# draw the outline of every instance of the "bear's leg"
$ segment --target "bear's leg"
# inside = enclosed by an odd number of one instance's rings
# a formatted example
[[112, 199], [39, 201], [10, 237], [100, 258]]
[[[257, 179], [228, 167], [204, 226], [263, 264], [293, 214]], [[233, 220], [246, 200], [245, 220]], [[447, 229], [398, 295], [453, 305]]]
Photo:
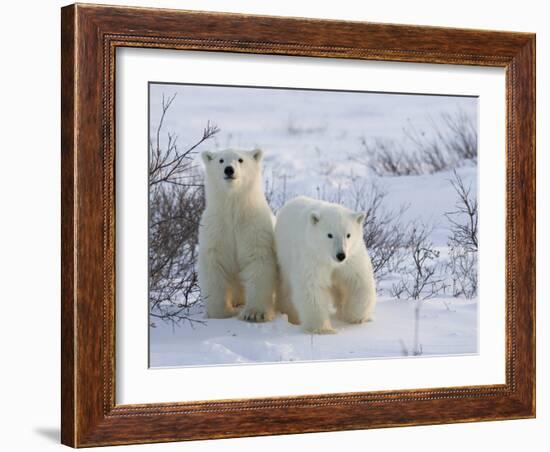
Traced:
[[271, 260], [266, 259], [252, 262], [241, 273], [241, 280], [244, 287], [245, 297], [245, 305], [238, 316], [243, 320], [253, 322], [262, 322], [271, 320], [274, 315], [273, 297], [275, 289], [276, 274], [275, 265]]
[[349, 281], [343, 284], [347, 284], [348, 290], [343, 292], [347, 292], [341, 303], [337, 304], [339, 317], [343, 320], [349, 323], [362, 323], [372, 320], [372, 315], [374, 308], [376, 297], [374, 283], [370, 284], [366, 281]]
[[276, 297], [276, 305], [278, 310], [282, 313], [286, 314], [289, 322], [296, 325], [300, 324], [299, 316], [297, 311], [291, 300], [291, 291], [289, 283], [287, 280], [288, 279], [281, 274], [280, 280], [277, 286]]
[[207, 260], [204, 256], [200, 256], [199, 263], [199, 285], [202, 297], [206, 303], [207, 318], [225, 318], [233, 316], [236, 312], [231, 302], [231, 285], [225, 273], [218, 263], [213, 259]]
[[231, 292], [228, 286], [220, 282], [214, 282], [210, 281], [205, 290], [200, 289], [206, 301], [207, 315], [210, 318], [218, 318], [218, 319], [231, 317], [237, 313], [231, 302]]
[[309, 332], [316, 334], [331, 334], [336, 333], [331, 324], [330, 317], [331, 295], [329, 291], [321, 288], [320, 284], [316, 284], [314, 281], [301, 278], [294, 278], [292, 282], [292, 296], [293, 302], [297, 309], [299, 318], [304, 329]]
[[245, 300], [244, 289], [241, 284], [240, 281], [236, 281], [232, 283], [231, 290], [231, 300], [232, 306], [233, 306], [237, 308], [242, 306], [245, 304]]
[[339, 318], [341, 315], [343, 305], [346, 303], [348, 295], [348, 291], [346, 287], [340, 286], [337, 281], [333, 277], [332, 284], [330, 290], [331, 295], [333, 300], [333, 304], [337, 311]]

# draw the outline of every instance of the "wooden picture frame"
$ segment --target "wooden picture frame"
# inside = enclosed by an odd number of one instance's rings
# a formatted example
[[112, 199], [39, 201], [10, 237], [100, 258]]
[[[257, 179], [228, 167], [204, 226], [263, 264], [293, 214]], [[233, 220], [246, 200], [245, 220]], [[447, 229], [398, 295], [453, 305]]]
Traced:
[[[62, 345], [61, 349], [62, 443], [76, 447], [359, 429], [411, 425], [527, 418], [535, 417], [535, 34], [259, 16], [75, 4], [62, 8]], [[503, 67], [506, 74], [506, 383], [499, 385], [334, 394], [308, 396], [134, 405], [115, 404], [115, 115], [115, 50], [119, 47], [136, 47], [356, 59]]]

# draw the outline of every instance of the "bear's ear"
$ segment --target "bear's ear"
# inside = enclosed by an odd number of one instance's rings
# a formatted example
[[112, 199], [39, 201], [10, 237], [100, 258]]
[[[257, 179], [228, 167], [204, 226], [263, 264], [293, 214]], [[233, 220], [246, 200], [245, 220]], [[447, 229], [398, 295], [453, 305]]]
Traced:
[[201, 153], [201, 157], [202, 157], [204, 163], [206, 164], [213, 160], [214, 159], [214, 155], [213, 153], [208, 151], [205, 151]]
[[315, 225], [319, 223], [320, 219], [320, 214], [317, 212], [311, 212], [310, 215], [310, 219], [313, 225]]
[[366, 213], [364, 212], [355, 212], [354, 215], [355, 221], [360, 225], [362, 225], [364, 222], [366, 217]]
[[255, 150], [251, 151], [251, 155], [254, 160], [258, 162], [262, 160], [263, 156], [263, 151], [260, 149], [253, 149]]

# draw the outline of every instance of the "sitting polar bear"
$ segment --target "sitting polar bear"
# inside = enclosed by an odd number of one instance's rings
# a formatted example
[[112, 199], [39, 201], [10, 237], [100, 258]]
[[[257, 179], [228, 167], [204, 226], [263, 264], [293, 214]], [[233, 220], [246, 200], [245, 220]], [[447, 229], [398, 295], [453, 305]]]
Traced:
[[334, 308], [341, 319], [350, 323], [360, 323], [370, 320], [376, 303], [375, 283], [372, 266], [363, 238], [362, 226], [366, 214], [354, 212], [339, 205], [316, 200], [306, 197], [298, 197], [287, 203], [278, 213], [275, 230], [276, 251], [280, 270], [280, 283], [277, 303], [279, 310], [287, 314], [290, 322], [301, 323], [304, 329], [310, 332], [323, 334], [336, 332], [331, 326], [330, 315]]
[[201, 219], [199, 232], [198, 278], [202, 296], [206, 300], [207, 316], [213, 318], [225, 318], [236, 314], [238, 306], [245, 305], [240, 312], [240, 318], [249, 321], [265, 321], [271, 319], [273, 312], [273, 302], [277, 273], [274, 246], [274, 217], [263, 193], [261, 171], [262, 150], [244, 151], [227, 150], [220, 152], [203, 152], [202, 157], [206, 171], [205, 185], [206, 207]]

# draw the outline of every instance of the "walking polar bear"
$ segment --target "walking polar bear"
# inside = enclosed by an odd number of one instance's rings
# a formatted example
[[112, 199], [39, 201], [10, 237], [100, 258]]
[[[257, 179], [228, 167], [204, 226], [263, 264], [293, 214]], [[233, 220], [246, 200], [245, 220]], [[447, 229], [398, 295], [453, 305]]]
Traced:
[[244, 320], [257, 322], [270, 320], [274, 313], [274, 295], [277, 276], [277, 267], [274, 249], [274, 217], [263, 193], [261, 170], [262, 150], [245, 151], [227, 150], [220, 152], [203, 152], [202, 157], [206, 171], [205, 185], [206, 207], [201, 219], [199, 231], [198, 278], [202, 296], [206, 300], [207, 316], [213, 318], [226, 318], [234, 315], [243, 304], [239, 317]]
[[360, 323], [370, 320], [376, 303], [375, 283], [372, 266], [363, 238], [362, 227], [366, 214], [354, 212], [339, 205], [316, 200], [306, 197], [298, 197], [286, 204], [278, 213], [275, 229], [275, 241], [280, 273], [280, 285], [277, 300], [278, 309], [287, 314], [291, 323], [301, 323], [305, 330], [313, 333], [326, 334], [335, 332], [331, 324], [330, 315], [334, 308], [341, 319], [350, 323]]

